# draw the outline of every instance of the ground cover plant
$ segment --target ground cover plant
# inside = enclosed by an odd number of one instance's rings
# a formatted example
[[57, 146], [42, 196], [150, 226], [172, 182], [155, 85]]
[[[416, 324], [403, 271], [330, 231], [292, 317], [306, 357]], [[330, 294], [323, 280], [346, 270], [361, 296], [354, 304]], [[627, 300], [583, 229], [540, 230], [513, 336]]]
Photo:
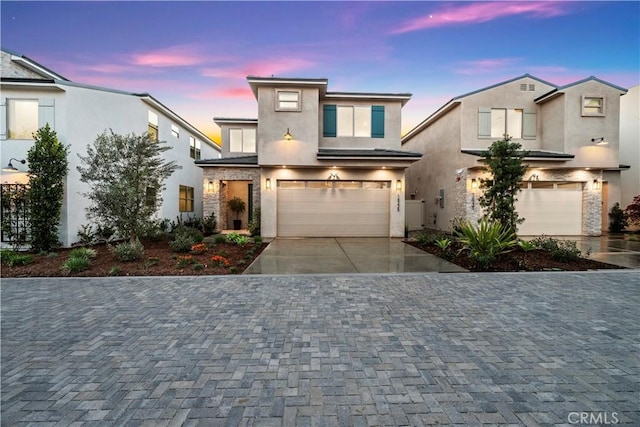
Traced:
[[170, 241], [167, 237], [161, 240], [141, 238], [139, 242], [99, 243], [84, 248], [59, 249], [54, 253], [28, 253], [3, 250], [1, 277], [55, 277], [150, 276], [221, 275], [242, 273], [261, 252], [266, 246], [260, 238], [252, 238], [240, 239], [241, 245], [223, 238], [216, 241], [195, 243], [185, 252], [177, 252], [169, 245]]
[[598, 269], [619, 269], [624, 267], [599, 262], [585, 258], [574, 241], [560, 240], [546, 236], [540, 236], [531, 240], [516, 239], [514, 235], [494, 227], [488, 223], [481, 227], [473, 227], [468, 225], [454, 235], [448, 235], [440, 231], [424, 231], [406, 243], [472, 271], [580, 271]]

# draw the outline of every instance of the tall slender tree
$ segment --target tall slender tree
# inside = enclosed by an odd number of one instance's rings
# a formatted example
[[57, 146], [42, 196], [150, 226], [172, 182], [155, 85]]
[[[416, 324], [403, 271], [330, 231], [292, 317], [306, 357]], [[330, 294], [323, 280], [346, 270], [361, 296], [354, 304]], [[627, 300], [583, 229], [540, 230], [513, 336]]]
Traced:
[[523, 164], [523, 159], [529, 153], [522, 150], [521, 144], [513, 142], [509, 136], [505, 134], [504, 139], [493, 142], [487, 151], [483, 153], [484, 161], [491, 175], [490, 179], [481, 179], [481, 186], [485, 191], [478, 201], [485, 211], [485, 216], [492, 220], [508, 226], [514, 231], [518, 230], [516, 226], [525, 220], [518, 216], [515, 206], [517, 195], [520, 190], [520, 183], [526, 171], [528, 165]]
[[172, 148], [164, 141], [157, 141], [147, 133], [140, 135], [131, 134], [119, 135], [111, 131], [99, 135], [93, 145], [87, 145], [87, 156], [78, 155], [82, 163], [77, 168], [81, 176], [81, 181], [89, 184], [90, 190], [84, 194], [92, 203], [87, 209], [88, 216], [100, 225], [114, 229], [119, 236], [131, 240], [138, 238], [144, 228], [148, 226], [161, 201], [161, 192], [165, 187], [164, 182], [176, 170], [182, 168], [173, 161], [165, 161], [161, 155]]
[[30, 239], [31, 249], [35, 251], [49, 251], [60, 246], [58, 235], [58, 228], [60, 223], [65, 181], [68, 170], [68, 146], [64, 146], [58, 139], [56, 132], [47, 124], [36, 132], [34, 144], [27, 153], [27, 158], [29, 165], [29, 187], [27, 191], [31, 235]]

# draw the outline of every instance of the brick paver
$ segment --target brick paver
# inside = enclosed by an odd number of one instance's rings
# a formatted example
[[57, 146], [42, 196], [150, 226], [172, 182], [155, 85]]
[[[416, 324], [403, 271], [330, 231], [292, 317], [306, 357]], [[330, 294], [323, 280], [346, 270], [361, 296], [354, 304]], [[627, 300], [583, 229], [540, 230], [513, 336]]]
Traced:
[[152, 426], [233, 425], [283, 426], [450, 425], [573, 425], [585, 413], [601, 423], [640, 424], [640, 276], [637, 271], [558, 273], [260, 276], [67, 279], [2, 279], [2, 337], [2, 426], [130, 425]]

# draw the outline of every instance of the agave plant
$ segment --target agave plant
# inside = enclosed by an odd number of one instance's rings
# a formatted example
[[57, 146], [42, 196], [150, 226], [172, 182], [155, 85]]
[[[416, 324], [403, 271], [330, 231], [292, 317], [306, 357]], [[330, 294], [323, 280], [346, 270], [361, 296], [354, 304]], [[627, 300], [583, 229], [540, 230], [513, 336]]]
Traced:
[[487, 270], [495, 261], [498, 255], [508, 252], [517, 244], [517, 237], [515, 231], [510, 226], [483, 218], [476, 227], [470, 221], [463, 221], [459, 224], [459, 228], [455, 232], [458, 240], [463, 246], [462, 250], [468, 252], [469, 257], [476, 265], [480, 270]]

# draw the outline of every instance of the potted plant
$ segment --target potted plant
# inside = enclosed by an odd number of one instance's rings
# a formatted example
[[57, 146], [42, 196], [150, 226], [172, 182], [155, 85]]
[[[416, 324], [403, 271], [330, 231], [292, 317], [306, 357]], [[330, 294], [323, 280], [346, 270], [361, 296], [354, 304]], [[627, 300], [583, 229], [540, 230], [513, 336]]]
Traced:
[[233, 197], [228, 203], [229, 207], [236, 217], [233, 221], [234, 230], [241, 230], [241, 221], [239, 217], [245, 210], [245, 202], [241, 198], [237, 197]]

